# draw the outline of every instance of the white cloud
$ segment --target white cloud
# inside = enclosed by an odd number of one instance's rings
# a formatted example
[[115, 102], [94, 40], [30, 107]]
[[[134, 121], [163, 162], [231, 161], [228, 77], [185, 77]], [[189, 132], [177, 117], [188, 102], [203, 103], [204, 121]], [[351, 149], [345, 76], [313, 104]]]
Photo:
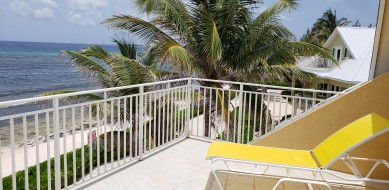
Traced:
[[10, 6], [9, 4], [11, 10], [16, 13], [20, 15], [26, 16], [30, 14], [32, 10], [31, 8], [26, 2], [22, 1], [14, 1], [10, 3]]
[[93, 11], [108, 6], [108, 4], [107, 0], [69, 0], [69, 4], [72, 9], [80, 10], [85, 11]]
[[51, 7], [57, 8], [58, 6], [57, 2], [56, 2], [52, 0], [40, 0], [41, 2]]
[[40, 19], [49, 18], [53, 18], [54, 16], [54, 11], [52, 9], [45, 7], [43, 8], [34, 10], [33, 13], [35, 18]]
[[66, 18], [70, 23], [72, 23], [84, 26], [96, 26], [97, 24], [97, 22], [93, 19], [100, 18], [101, 20], [101, 15], [100, 13], [96, 13], [92, 12], [83, 14], [82, 13], [78, 13], [71, 11], [66, 15], [65, 19]]

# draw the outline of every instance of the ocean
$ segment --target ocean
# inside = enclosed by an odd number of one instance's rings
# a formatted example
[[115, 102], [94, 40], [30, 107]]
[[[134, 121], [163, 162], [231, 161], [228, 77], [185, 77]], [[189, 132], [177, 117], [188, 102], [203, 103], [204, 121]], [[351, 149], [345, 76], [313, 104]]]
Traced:
[[[94, 80], [80, 76], [75, 70], [65, 56], [60, 55], [61, 50], [79, 50], [88, 46], [88, 44], [47, 43], [33, 42], [0, 41], [0, 102], [18, 99], [31, 98], [45, 92], [59, 90], [87, 90], [99, 88], [98, 84]], [[101, 45], [110, 52], [119, 52], [115, 45]], [[141, 47], [137, 49], [143, 49]]]
[[[72, 64], [65, 56], [61, 55], [61, 50], [79, 50], [88, 46], [87, 44], [53, 43], [30, 42], [0, 41], [0, 102], [35, 97], [45, 92], [60, 90], [73, 90], [82, 91], [100, 88], [98, 84], [92, 79], [80, 75], [72, 66]], [[17, 106], [8, 109], [0, 108], [0, 116], [13, 114], [30, 110], [31, 106]], [[113, 44], [111, 45], [102, 45], [105, 49], [111, 53], [120, 53], [116, 46]], [[144, 51], [145, 46], [137, 46], [138, 53]]]

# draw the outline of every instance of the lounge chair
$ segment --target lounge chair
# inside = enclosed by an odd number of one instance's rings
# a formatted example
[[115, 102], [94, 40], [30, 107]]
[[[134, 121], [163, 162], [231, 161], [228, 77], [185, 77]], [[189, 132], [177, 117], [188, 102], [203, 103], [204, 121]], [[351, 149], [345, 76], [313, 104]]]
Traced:
[[[282, 178], [276, 184], [272, 190], [276, 189], [280, 184], [286, 181], [304, 183], [310, 186], [313, 184], [324, 186], [331, 189], [327, 182], [344, 183], [344, 181], [367, 182], [389, 183], [389, 180], [375, 179], [369, 178], [378, 165], [382, 164], [389, 168], [389, 163], [384, 160], [350, 157], [348, 152], [352, 150], [367, 141], [389, 131], [389, 120], [374, 113], [372, 113], [357, 120], [339, 130], [326, 139], [311, 151], [277, 148], [239, 144], [224, 142], [213, 142], [210, 146], [206, 158], [210, 163], [211, 169], [217, 183], [222, 190], [223, 188], [212, 164], [218, 161], [222, 161], [226, 165], [228, 170], [232, 172], [238, 172], [253, 173], [255, 172], [240, 171], [233, 169], [227, 164], [231, 162], [250, 164], [257, 166], [266, 166], [264, 172], [254, 174], [260, 174], [265, 175], [269, 167], [284, 168], [287, 174], [286, 176], [278, 176]], [[344, 161], [356, 177], [353, 178], [341, 176], [334, 172], [327, 169], [339, 159]], [[354, 162], [355, 160], [376, 162], [366, 176], [362, 176]], [[313, 173], [314, 179], [301, 179], [289, 175], [291, 170], [298, 170]], [[322, 174], [330, 175], [339, 180], [329, 180], [324, 178]]]

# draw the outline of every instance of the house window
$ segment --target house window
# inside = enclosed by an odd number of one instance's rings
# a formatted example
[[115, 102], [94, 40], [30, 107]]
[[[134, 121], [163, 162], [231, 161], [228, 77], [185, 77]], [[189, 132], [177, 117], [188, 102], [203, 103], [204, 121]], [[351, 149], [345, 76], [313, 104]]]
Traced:
[[[319, 86], [319, 90], [323, 90], [326, 91], [327, 90], [327, 86], [329, 86], [325, 83], [320, 83]], [[320, 93], [322, 92], [318, 93], [318, 96], [320, 97], [324, 97], [327, 95], [324, 93]]]
[[346, 58], [347, 57], [347, 53], [348, 49], [346, 48], [345, 47], [344, 58]]
[[341, 60], [342, 56], [342, 47], [340, 46], [336, 46], [336, 48], [335, 46], [333, 50], [334, 54], [334, 58], [339, 62]]

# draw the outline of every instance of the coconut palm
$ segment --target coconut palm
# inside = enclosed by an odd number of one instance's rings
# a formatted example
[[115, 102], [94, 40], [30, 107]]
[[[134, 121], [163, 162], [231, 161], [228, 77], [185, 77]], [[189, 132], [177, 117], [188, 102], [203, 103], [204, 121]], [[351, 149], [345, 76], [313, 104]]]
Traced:
[[[66, 50], [62, 53], [69, 58], [78, 72], [85, 76], [90, 77], [96, 81], [102, 88], [108, 88], [138, 84], [156, 81], [165, 76], [172, 74], [171, 72], [159, 70], [157, 66], [157, 62], [150, 53], [141, 60], [137, 60], [137, 55], [136, 46], [124, 38], [116, 38], [113, 39], [117, 46], [120, 53], [110, 53], [99, 45], [91, 45], [79, 51]], [[103, 138], [112, 138], [116, 139], [117, 133], [126, 133], [123, 131], [124, 121], [124, 113], [129, 123], [131, 115], [133, 121], [135, 121], [135, 114], [129, 113], [136, 113], [137, 100], [133, 98], [127, 100], [124, 106], [124, 101], [119, 102], [109, 101], [105, 103], [92, 104], [92, 112], [93, 118], [99, 111], [100, 117], [106, 116], [107, 124], [111, 126], [111, 132], [103, 135], [109, 135]], [[74, 101], [79, 102], [103, 100], [104, 94], [85, 94], [64, 98], [64, 102]], [[119, 97], [139, 93], [139, 88], [131, 88], [113, 91], [109, 91], [106, 95], [109, 97]], [[44, 96], [77, 92], [73, 90], [59, 90], [41, 94], [40, 96]], [[145, 87], [144, 91], [152, 90]], [[124, 112], [126, 105], [127, 111], [125, 114]], [[118, 117], [118, 112], [120, 112]], [[105, 114], [104, 112], [105, 105]]]
[[306, 34], [302, 37], [301, 41], [312, 42], [310, 43], [320, 44], [324, 44], [325, 42], [336, 28], [337, 27], [342, 26], [346, 26], [352, 22], [348, 21], [347, 18], [341, 17], [343, 18], [338, 18], [336, 12], [336, 10], [332, 11], [330, 7], [329, 9], [324, 12], [321, 18], [319, 18], [313, 26], [311, 31], [308, 30]]
[[[310, 56], [319, 54], [324, 57], [332, 58], [329, 51], [313, 44], [293, 41], [294, 36], [282, 23], [280, 17], [284, 13], [295, 9], [298, 5], [295, 0], [282, 0], [278, 1], [254, 18], [253, 8], [259, 5], [259, 1], [253, 0], [189, 0], [184, 2], [179, 0], [134, 0], [139, 10], [149, 15], [150, 20], [146, 21], [131, 15], [114, 15], [103, 23], [112, 28], [125, 31], [145, 41], [149, 46], [149, 52], [153, 52], [160, 63], [168, 63], [177, 70], [188, 75], [217, 80], [230, 80], [252, 82], [275, 80], [286, 80], [293, 75], [302, 80], [313, 80], [314, 76], [298, 69], [294, 64], [299, 56]], [[222, 87], [218, 83], [202, 82], [203, 86]], [[219, 99], [226, 109], [229, 102]], [[206, 120], [206, 132], [210, 126]], [[224, 115], [224, 120], [231, 119]], [[204, 97], [209, 97], [209, 94], [203, 94]], [[232, 133], [232, 127], [228, 127]], [[203, 100], [208, 101], [209, 98]]]

